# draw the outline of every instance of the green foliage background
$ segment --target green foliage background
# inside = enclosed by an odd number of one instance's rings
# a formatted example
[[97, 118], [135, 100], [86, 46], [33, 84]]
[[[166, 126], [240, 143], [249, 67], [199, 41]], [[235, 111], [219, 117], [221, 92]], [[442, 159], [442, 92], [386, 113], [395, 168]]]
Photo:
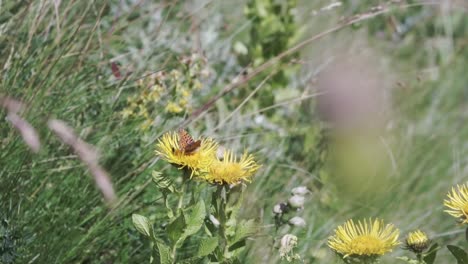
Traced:
[[[342, 18], [372, 12], [371, 1], [348, 1], [331, 10], [320, 10], [329, 1], [283, 1], [281, 12], [269, 5], [276, 1], [262, 0], [242, 1], [6, 1], [0, 2], [0, 93], [24, 101], [27, 110], [21, 115], [36, 128], [41, 136], [42, 148], [38, 154], [32, 153], [14, 128], [5, 121], [0, 125], [0, 263], [147, 263], [151, 254], [148, 242], [132, 227], [131, 214], [136, 213], [148, 216], [153, 221], [160, 219], [164, 211], [160, 192], [151, 184], [151, 172], [156, 169], [171, 177], [175, 172], [154, 156], [154, 142], [163, 132], [174, 129], [191, 115], [189, 111], [178, 114], [160, 113], [150, 131], [143, 132], [138, 129], [141, 119], [123, 119], [120, 113], [127, 105], [127, 97], [138, 93], [137, 80], [147, 73], [180, 67], [179, 57], [199, 52], [206, 57], [212, 75], [203, 82], [203, 88], [192, 96], [192, 104], [197, 110], [235, 79], [250, 73], [258, 66], [298, 43], [339, 24]], [[442, 202], [451, 185], [466, 182], [468, 163], [467, 127], [468, 99], [468, 24], [467, 7], [463, 1], [441, 1], [441, 5], [421, 4], [406, 8], [393, 8], [388, 12], [343, 28], [305, 46], [222, 97], [206, 112], [188, 125], [193, 134], [211, 136], [228, 146], [244, 146], [258, 158], [263, 167], [247, 190], [242, 213], [262, 224], [261, 233], [249, 243], [243, 258], [246, 263], [280, 263], [272, 242], [276, 234], [273, 225], [272, 207], [277, 203], [286, 200], [292, 187], [306, 185], [312, 192], [301, 215], [307, 222], [306, 229], [288, 228], [279, 232], [291, 232], [299, 237], [298, 252], [307, 263], [330, 263], [337, 260], [325, 243], [335, 227], [349, 218], [381, 217], [399, 227], [403, 234], [418, 227], [425, 230], [440, 244], [463, 244], [463, 230], [443, 210]], [[316, 108], [317, 97], [300, 97], [316, 92], [315, 79], [331, 58], [344, 50], [345, 54], [360, 55], [371, 49], [373, 61], [390, 77], [381, 84], [390, 96], [392, 113], [381, 136], [389, 143], [383, 154], [397, 165], [389, 168], [381, 190], [365, 195], [344, 195], [329, 160], [330, 127], [319, 118]], [[110, 173], [120, 199], [112, 210], [105, 205], [86, 168], [48, 129], [46, 123], [49, 118], [62, 119], [75, 128], [80, 137], [101, 150], [100, 162]], [[451, 263], [455, 260], [445, 249], [438, 254], [438, 263]], [[110, 62], [117, 62], [124, 79], [114, 78]], [[389, 255], [382, 263], [394, 263]], [[403, 255], [402, 250], [395, 250], [393, 255]], [[5, 120], [6, 112], [1, 110], [0, 117]], [[273, 32], [265, 32], [265, 25]]]

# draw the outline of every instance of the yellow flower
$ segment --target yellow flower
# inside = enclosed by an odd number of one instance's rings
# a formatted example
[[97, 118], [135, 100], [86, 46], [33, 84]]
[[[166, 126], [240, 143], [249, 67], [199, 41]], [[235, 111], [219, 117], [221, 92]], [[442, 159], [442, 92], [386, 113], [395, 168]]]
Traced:
[[234, 184], [239, 182], [244, 181], [250, 182], [250, 180], [253, 175], [260, 167], [256, 162], [251, 154], [245, 153], [242, 155], [239, 161], [237, 161], [237, 157], [231, 151], [227, 150], [223, 154], [223, 159], [221, 160], [216, 159], [204, 172], [200, 177], [208, 181], [213, 183], [224, 184]]
[[185, 108], [188, 104], [188, 100], [184, 98], [183, 98], [179, 100], [179, 104], [180, 106]]
[[417, 254], [421, 253], [429, 247], [430, 243], [430, 241], [425, 233], [419, 230], [415, 230], [417, 231], [411, 232], [409, 233], [407, 237], [405, 242], [406, 246], [405, 248]]
[[193, 152], [189, 154], [184, 153], [181, 149], [179, 142], [179, 133], [169, 132], [165, 134], [159, 139], [156, 147], [156, 153], [162, 157], [165, 160], [173, 164], [178, 165], [180, 169], [185, 168], [189, 168], [192, 172], [191, 176], [198, 174], [200, 170], [205, 170], [209, 165], [215, 161], [215, 155], [217, 148], [217, 143], [210, 139], [206, 138], [201, 139], [200, 147]]
[[166, 106], [165, 111], [169, 113], [179, 113], [183, 111], [183, 109], [177, 104], [173, 102], [168, 102], [168, 104]]
[[180, 90], [180, 93], [183, 98], [189, 98], [191, 95], [189, 90], [185, 88], [184, 88]]
[[466, 183], [462, 185], [457, 185], [457, 190], [452, 186], [452, 191], [447, 194], [448, 199], [444, 200], [444, 205], [450, 209], [444, 211], [457, 218], [461, 223], [466, 224], [468, 223], [468, 187]]
[[121, 111], [122, 118], [126, 119], [133, 115], [134, 114], [132, 109], [128, 108], [125, 108], [125, 109]]
[[142, 123], [141, 123], [139, 127], [141, 129], [139, 130], [145, 131], [149, 129], [152, 125], [153, 124], [153, 120], [149, 119], [147, 119]]
[[343, 225], [338, 227], [335, 231], [335, 235], [330, 237], [328, 241], [328, 246], [333, 250], [345, 258], [350, 257], [378, 257], [392, 251], [392, 248], [399, 244], [398, 240], [399, 232], [391, 223], [384, 226], [383, 220], [375, 219], [373, 222], [371, 218], [367, 221], [359, 221], [356, 225], [353, 220], [349, 220]]

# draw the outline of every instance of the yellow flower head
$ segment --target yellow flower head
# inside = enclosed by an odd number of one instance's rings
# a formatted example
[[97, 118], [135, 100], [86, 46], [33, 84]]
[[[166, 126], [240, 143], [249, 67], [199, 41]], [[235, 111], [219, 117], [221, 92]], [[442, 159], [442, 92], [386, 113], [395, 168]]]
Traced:
[[256, 162], [251, 154], [245, 153], [241, 156], [240, 160], [238, 161], [236, 156], [231, 151], [227, 150], [223, 154], [223, 160], [218, 160], [216, 159], [214, 163], [205, 170], [201, 177], [206, 180], [213, 183], [224, 184], [235, 184], [244, 181], [250, 182], [250, 180], [253, 175], [260, 167]]
[[178, 133], [168, 132], [159, 139], [156, 148], [156, 153], [161, 156], [161, 158], [171, 163], [179, 166], [179, 168], [188, 168], [192, 171], [192, 175], [197, 174], [202, 170], [206, 170], [207, 167], [216, 160], [215, 155], [217, 148], [217, 143], [212, 140], [213, 139], [205, 138], [201, 139], [200, 146], [192, 152], [188, 153], [182, 150], [180, 143], [180, 136]]
[[430, 241], [425, 233], [419, 230], [415, 230], [417, 231], [411, 232], [409, 233], [407, 238], [406, 239], [405, 244], [406, 244], [405, 248], [417, 254], [419, 254], [426, 250], [429, 246], [430, 245]]
[[172, 101], [168, 102], [165, 108], [165, 111], [169, 113], [173, 113], [175, 114], [180, 113], [184, 110], [181, 106], [174, 102], [170, 102]]
[[444, 205], [449, 208], [445, 212], [457, 218], [460, 222], [464, 224], [468, 224], [468, 187], [467, 183], [462, 185], [457, 185], [457, 188], [452, 187], [452, 191], [447, 194], [448, 199], [444, 200]]
[[368, 221], [360, 221], [356, 224], [351, 220], [349, 220], [335, 230], [335, 235], [329, 237], [328, 246], [333, 250], [345, 258], [350, 257], [377, 257], [393, 250], [391, 249], [400, 243], [398, 242], [399, 230], [391, 224], [384, 225], [383, 220], [375, 219], [373, 222], [370, 218]]

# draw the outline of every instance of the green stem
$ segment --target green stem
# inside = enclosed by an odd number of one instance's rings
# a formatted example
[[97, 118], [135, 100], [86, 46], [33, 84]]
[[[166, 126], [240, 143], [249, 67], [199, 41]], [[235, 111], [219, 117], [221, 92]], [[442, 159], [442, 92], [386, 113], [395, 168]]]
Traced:
[[425, 263], [423, 259], [423, 255], [421, 254], [416, 254], [418, 262], [422, 264], [424, 264]]
[[218, 219], [220, 223], [219, 228], [219, 235], [220, 239], [219, 246], [221, 250], [222, 254], [222, 260], [224, 260], [224, 258], [226, 251], [227, 247], [226, 226], [226, 205], [227, 201], [222, 197], [222, 194], [224, 186], [220, 185], [217, 190], [216, 193], [217, 198], [221, 200], [220, 201], [218, 211]]
[[186, 185], [187, 185], [185, 181], [184, 181], [181, 188], [180, 192], [179, 199], [176, 211], [177, 214], [178, 212], [183, 206], [184, 196], [186, 189]]
[[[181, 188], [179, 192], [179, 198], [178, 203], [175, 214], [178, 216], [179, 212], [183, 207], [183, 204], [187, 186], [189, 183], [191, 172], [191, 171], [187, 169], [183, 169], [182, 184]], [[172, 253], [171, 253], [173, 262], [174, 264], [176, 260], [177, 248], [175, 243], [172, 248]]]

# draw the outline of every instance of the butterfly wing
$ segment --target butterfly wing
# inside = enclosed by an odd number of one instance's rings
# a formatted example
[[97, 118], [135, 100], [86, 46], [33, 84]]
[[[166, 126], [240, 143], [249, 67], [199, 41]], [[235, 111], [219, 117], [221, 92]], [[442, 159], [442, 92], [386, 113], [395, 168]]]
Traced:
[[179, 132], [179, 146], [181, 151], [185, 154], [192, 154], [195, 150], [199, 148], [201, 144], [201, 141], [199, 140], [195, 141], [186, 130], [182, 129], [180, 129]]

